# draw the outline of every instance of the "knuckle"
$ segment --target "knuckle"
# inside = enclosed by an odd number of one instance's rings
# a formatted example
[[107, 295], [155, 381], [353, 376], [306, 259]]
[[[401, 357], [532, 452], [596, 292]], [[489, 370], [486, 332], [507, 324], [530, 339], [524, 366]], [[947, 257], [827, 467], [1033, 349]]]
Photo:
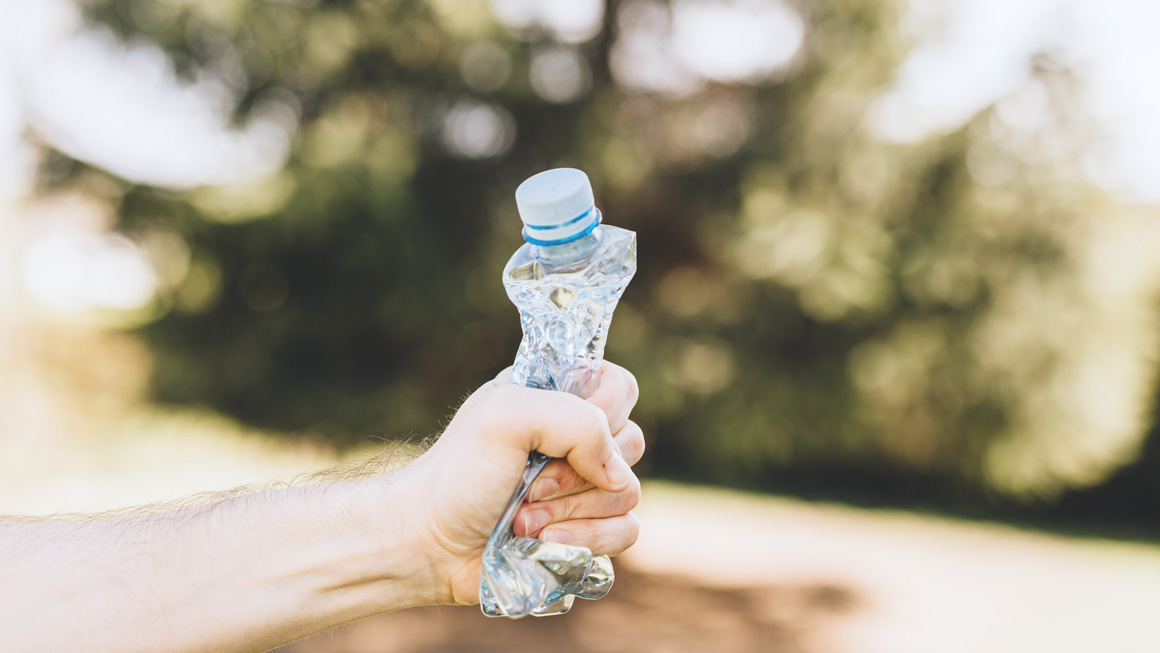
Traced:
[[587, 402], [583, 402], [581, 413], [584, 422], [583, 427], [594, 436], [611, 436], [607, 417], [603, 410], [597, 406]]
[[539, 497], [536, 501], [544, 501], [565, 493], [570, 493], [575, 486], [578, 476], [563, 459], [552, 459], [541, 474], [537, 483], [544, 484], [555, 482], [555, 491]]
[[515, 384], [509, 383], [500, 383], [497, 378], [491, 382], [493, 385], [493, 394], [497, 397], [506, 398], [511, 397], [519, 392], [521, 388]]
[[585, 491], [594, 486], [582, 477], [569, 466], [566, 471], [560, 475], [558, 480], [559, 488], [558, 493], [566, 493], [570, 495]]
[[582, 510], [582, 498], [585, 494], [577, 494], [564, 497], [553, 502], [554, 506], [550, 511], [555, 521], [569, 521], [578, 518]]
[[626, 423], [622, 430], [619, 444], [626, 459], [630, 464], [634, 464], [642, 458], [646, 448], [646, 443], [643, 432], [640, 426], [631, 420]]
[[513, 409], [517, 408], [519, 404], [516, 394], [518, 388], [511, 384], [496, 384], [485, 397], [486, 399], [482, 410], [483, 416], [490, 423], [512, 413]]
[[638, 540], [640, 527], [639, 521], [633, 513], [629, 513], [608, 524], [598, 535], [592, 553], [601, 553], [609, 555], [619, 555], [632, 546]]
[[623, 372], [626, 378], [627, 384], [627, 393], [629, 405], [635, 405], [639, 397], [639, 385], [635, 375], [626, 369], [620, 368]]
[[497, 388], [487, 402], [482, 405], [478, 414], [482, 430], [489, 441], [502, 442], [512, 437], [514, 432], [513, 425], [513, 417], [517, 415], [518, 403], [511, 392], [505, 388]]
[[626, 513], [630, 511], [638, 505], [642, 497], [642, 492], [639, 480], [634, 477], [628, 488], [622, 492], [618, 494], [619, 500], [619, 506], [622, 513]]
[[498, 419], [497, 400], [485, 400], [475, 406], [471, 407], [470, 413], [461, 409], [460, 414], [472, 424], [486, 441], [496, 441], [502, 430], [496, 427], [500, 424]]
[[627, 544], [624, 548], [626, 549], [638, 540], [640, 532], [640, 522], [635, 513], [629, 512], [626, 516], [626, 533]]

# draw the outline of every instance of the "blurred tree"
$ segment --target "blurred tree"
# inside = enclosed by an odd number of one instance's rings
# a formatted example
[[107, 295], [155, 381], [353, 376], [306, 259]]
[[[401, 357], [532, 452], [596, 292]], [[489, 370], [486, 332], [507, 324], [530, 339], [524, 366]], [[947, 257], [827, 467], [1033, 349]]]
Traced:
[[[643, 390], [638, 417], [658, 440], [649, 460], [657, 472], [712, 481], [770, 486], [791, 478], [916, 479], [1028, 499], [1097, 483], [1130, 458], [1144, 430], [1142, 402], [1154, 386], [1152, 316], [1122, 322], [1122, 306], [1090, 286], [1087, 255], [1094, 218], [1111, 206], [1075, 169], [1090, 129], [1069, 107], [1074, 80], [1048, 57], [1039, 56], [1028, 84], [957, 131], [905, 146], [882, 141], [866, 126], [876, 98], [888, 87], [910, 44], [899, 28], [904, 3], [897, 0], [727, 3], [708, 0], [588, 3], [458, 0], [209, 1], [90, 0], [89, 15], [125, 38], [158, 42], [187, 79], [211, 79], [229, 91], [239, 123], [258, 112], [289, 112], [298, 126], [285, 167], [268, 179], [179, 193], [132, 185], [121, 198], [119, 230], [134, 236], [162, 229], [180, 235], [192, 253], [189, 273], [163, 299], [158, 318], [140, 330], [156, 356], [153, 391], [159, 401], [206, 404], [249, 422], [356, 442], [371, 434], [425, 433], [465, 392], [511, 361], [519, 324], [498, 283], [503, 261], [520, 244], [512, 191], [523, 178], [548, 167], [571, 165], [589, 172], [608, 221], [640, 232], [640, 271], [614, 321], [608, 355], [637, 373]], [[1048, 98], [1032, 121], [1018, 111], [1022, 94]]]

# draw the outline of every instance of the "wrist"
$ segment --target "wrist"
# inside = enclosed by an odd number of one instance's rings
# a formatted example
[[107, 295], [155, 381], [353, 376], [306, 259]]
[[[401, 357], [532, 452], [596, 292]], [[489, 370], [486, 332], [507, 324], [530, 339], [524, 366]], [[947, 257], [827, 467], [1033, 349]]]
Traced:
[[417, 500], [410, 491], [407, 475], [401, 471], [392, 474], [356, 481], [335, 483], [317, 488], [321, 498], [320, 512], [325, 515], [322, 531], [330, 533], [329, 540], [342, 551], [329, 569], [323, 569], [315, 589], [323, 600], [351, 604], [351, 618], [356, 619], [401, 609], [445, 602], [443, 586], [432, 560]]

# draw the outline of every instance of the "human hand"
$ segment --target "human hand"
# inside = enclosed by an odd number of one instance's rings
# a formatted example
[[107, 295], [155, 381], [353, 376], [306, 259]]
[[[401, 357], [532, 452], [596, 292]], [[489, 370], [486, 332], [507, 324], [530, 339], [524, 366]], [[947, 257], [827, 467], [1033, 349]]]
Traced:
[[392, 473], [367, 475], [344, 468], [323, 473], [318, 483], [225, 496], [205, 505], [180, 503], [115, 519], [99, 516], [90, 521], [0, 524], [0, 632], [4, 632], [4, 650], [155, 651], [161, 641], [166, 651], [264, 651], [322, 630], [384, 612], [434, 603], [475, 603], [478, 598], [482, 551], [533, 450], [555, 457], [530, 490], [534, 501], [521, 507], [515, 525], [516, 534], [584, 546], [596, 554], [619, 554], [636, 540], [639, 524], [630, 511], [640, 499], [640, 485], [628, 466], [640, 459], [645, 444], [640, 429], [627, 418], [638, 396], [635, 380], [623, 369], [607, 363], [588, 398], [512, 385], [506, 371], [466, 401], [436, 445], [412, 464]]
[[631, 511], [640, 499], [640, 485], [629, 466], [636, 463], [644, 452], [644, 437], [639, 427], [627, 418], [637, 398], [637, 385], [630, 372], [605, 362], [598, 383], [588, 398], [512, 385], [509, 368], [474, 393], [462, 406], [440, 439], [429, 451], [405, 469], [405, 481], [420, 513], [419, 528], [426, 540], [419, 546], [428, 556], [440, 603], [477, 603], [481, 556], [488, 538], [522, 474], [528, 454], [534, 449], [554, 458], [531, 488], [527, 503], [520, 508], [514, 527], [517, 535], [587, 547], [595, 554], [618, 555], [635, 542], [640, 525]]

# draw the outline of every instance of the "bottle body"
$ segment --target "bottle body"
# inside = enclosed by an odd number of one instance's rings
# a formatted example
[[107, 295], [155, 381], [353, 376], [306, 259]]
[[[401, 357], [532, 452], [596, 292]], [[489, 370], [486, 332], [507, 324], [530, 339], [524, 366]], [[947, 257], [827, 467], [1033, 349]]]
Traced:
[[[519, 310], [523, 335], [512, 372], [512, 383], [581, 395], [601, 367], [607, 335], [615, 307], [636, 270], [636, 237], [634, 232], [603, 224], [584, 237], [561, 245], [543, 246], [526, 243], [512, 256], [504, 270], [503, 282], [509, 297]], [[593, 556], [588, 549], [516, 537], [511, 529], [512, 521], [532, 482], [549, 459], [533, 451], [523, 477], [484, 551], [480, 593], [481, 608], [486, 616], [544, 616], [568, 612], [576, 596], [595, 600], [607, 594], [615, 577], [608, 556]]]
[[612, 226], [601, 225], [592, 235], [591, 250], [573, 258], [568, 256], [572, 252], [549, 252], [544, 250], [569, 247], [548, 248], [525, 244], [513, 256], [504, 270], [503, 282], [509, 298], [519, 308], [523, 336], [513, 369], [512, 382], [527, 386], [558, 390], [579, 395], [592, 374], [598, 372], [602, 361], [607, 334], [616, 305], [636, 270], [636, 241], [634, 232]]

